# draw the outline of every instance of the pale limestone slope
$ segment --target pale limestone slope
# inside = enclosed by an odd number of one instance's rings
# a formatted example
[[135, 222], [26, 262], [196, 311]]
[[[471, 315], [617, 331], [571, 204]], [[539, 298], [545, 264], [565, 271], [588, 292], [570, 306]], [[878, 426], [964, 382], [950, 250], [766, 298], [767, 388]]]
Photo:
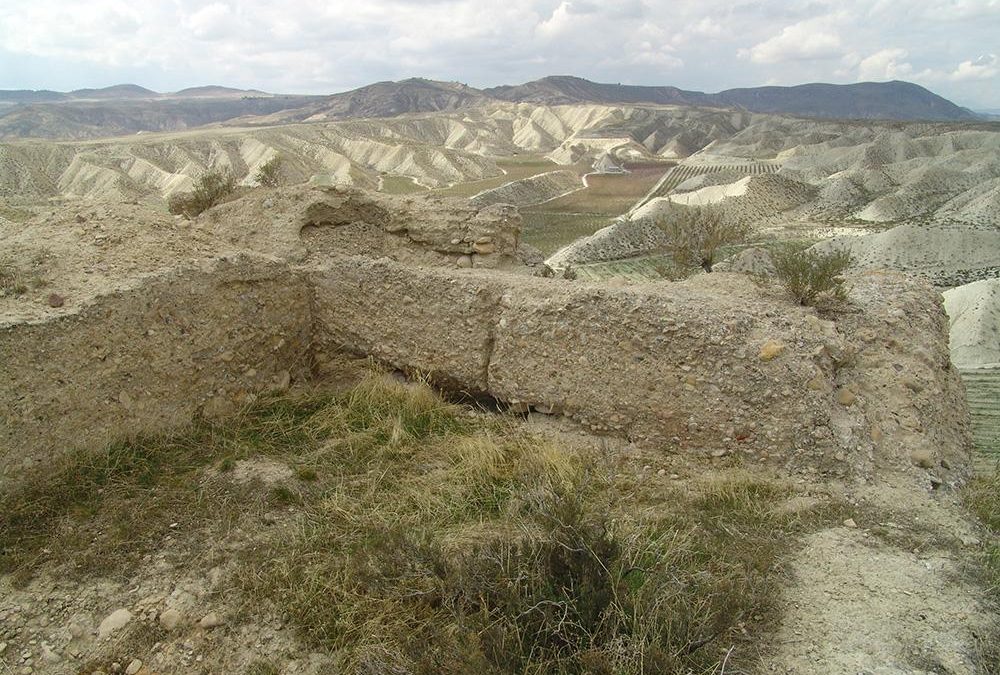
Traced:
[[953, 364], [961, 368], [1000, 367], [1000, 277], [970, 283], [944, 292], [945, 307], [950, 319], [950, 347]]

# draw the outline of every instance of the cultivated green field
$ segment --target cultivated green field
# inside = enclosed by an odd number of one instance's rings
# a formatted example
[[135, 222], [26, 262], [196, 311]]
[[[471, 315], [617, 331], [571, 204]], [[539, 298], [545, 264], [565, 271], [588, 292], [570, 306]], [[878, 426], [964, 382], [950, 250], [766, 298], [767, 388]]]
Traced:
[[514, 157], [498, 159], [495, 164], [506, 173], [483, 180], [464, 183], [432, 191], [434, 195], [449, 197], [470, 197], [485, 190], [492, 189], [513, 181], [520, 180], [551, 171], [570, 167], [561, 166], [543, 156], [537, 155], [521, 155]]
[[413, 194], [427, 191], [427, 188], [418, 184], [412, 179], [406, 176], [390, 175], [384, 175], [382, 181], [380, 191], [390, 194]]
[[538, 249], [546, 255], [550, 255], [580, 237], [588, 236], [611, 223], [611, 218], [605, 215], [590, 213], [568, 213], [544, 210], [522, 210], [523, 226], [521, 239], [525, 243]]
[[672, 164], [661, 163], [629, 167], [630, 173], [624, 174], [592, 174], [587, 177], [588, 187], [584, 189], [546, 203], [543, 208], [548, 211], [603, 214], [611, 217], [623, 214], [652, 189]]
[[588, 187], [548, 202], [521, 210], [524, 221], [522, 241], [550, 255], [579, 238], [589, 235], [610, 224], [614, 218], [626, 212], [654, 186], [672, 165], [665, 163], [649, 163], [627, 167], [630, 174], [594, 174], [587, 177]]

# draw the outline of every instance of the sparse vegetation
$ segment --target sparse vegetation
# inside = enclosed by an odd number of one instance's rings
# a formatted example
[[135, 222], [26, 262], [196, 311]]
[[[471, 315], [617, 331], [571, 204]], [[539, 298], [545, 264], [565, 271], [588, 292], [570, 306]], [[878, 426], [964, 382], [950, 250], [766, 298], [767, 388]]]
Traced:
[[0, 218], [2, 218], [17, 223], [25, 222], [35, 215], [31, 210], [14, 206], [9, 204], [0, 203]]
[[[984, 526], [986, 540], [981, 550], [979, 575], [995, 617], [1000, 609], [1000, 464], [990, 474], [977, 476], [966, 486], [964, 494], [966, 504], [978, 517]], [[982, 667], [982, 672], [991, 672], [1000, 662], [1000, 619], [995, 618], [991, 634], [979, 636], [977, 660]]]
[[28, 291], [27, 281], [25, 276], [15, 265], [8, 263], [0, 262], [0, 297], [9, 296], [17, 296], [22, 295]]
[[983, 523], [990, 537], [984, 548], [984, 567], [987, 573], [987, 588], [994, 600], [1000, 605], [1000, 466], [989, 475], [976, 477], [966, 488], [966, 502]]
[[823, 295], [836, 299], [843, 300], [845, 296], [841, 274], [850, 266], [852, 259], [848, 251], [819, 252], [811, 249], [803, 250], [792, 247], [787, 247], [774, 253], [773, 260], [777, 278], [796, 301], [802, 305], [812, 305]]
[[[46, 559], [72, 560], [80, 572], [116, 570], [123, 575], [158, 545], [183, 513], [183, 530], [197, 543], [258, 521], [268, 513], [294, 519], [295, 527], [257, 533], [238, 556], [236, 586], [245, 594], [248, 618], [259, 613], [263, 601], [285, 615], [310, 649], [332, 653], [347, 671], [385, 672], [594, 673], [702, 672], [717, 664], [730, 648], [769, 620], [776, 594], [775, 563], [805, 522], [774, 507], [789, 494], [784, 486], [744, 474], [708, 479], [676, 491], [662, 484], [642, 498], [671, 508], [636, 509], [633, 483], [618, 485], [600, 457], [586, 457], [530, 435], [505, 418], [469, 414], [468, 409], [445, 403], [431, 389], [372, 375], [345, 396], [316, 394], [266, 399], [225, 424], [202, 422], [183, 435], [118, 443], [99, 453], [78, 453], [0, 492], [0, 570], [19, 570], [23, 581]], [[239, 483], [239, 467], [254, 459], [297, 467], [277, 484]], [[259, 662], [253, 666], [266, 673], [272, 664]]]
[[716, 205], [698, 206], [683, 206], [675, 205], [656, 218], [655, 223], [667, 236], [669, 241], [668, 248], [678, 265], [701, 267], [705, 272], [711, 272], [719, 249], [725, 245], [741, 243], [746, 240], [751, 230], [750, 225], [745, 221], [727, 214], [722, 207]]
[[282, 157], [277, 154], [273, 156], [259, 168], [255, 174], [254, 178], [259, 185], [272, 188], [281, 185], [281, 178], [283, 162]]
[[192, 192], [173, 195], [168, 201], [168, 211], [173, 214], [193, 218], [212, 207], [222, 202], [225, 198], [234, 193], [236, 186], [236, 180], [232, 174], [220, 171], [207, 171], [199, 177]]

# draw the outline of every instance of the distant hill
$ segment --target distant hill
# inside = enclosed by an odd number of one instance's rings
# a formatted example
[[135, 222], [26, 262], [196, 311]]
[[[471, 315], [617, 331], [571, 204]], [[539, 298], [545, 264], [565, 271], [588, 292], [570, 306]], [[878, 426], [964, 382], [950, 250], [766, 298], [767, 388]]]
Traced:
[[166, 96], [177, 98], [219, 98], [253, 96], [270, 96], [272, 95], [259, 90], [251, 89], [247, 90], [213, 85], [186, 88], [170, 94], [166, 94]]
[[68, 95], [64, 93], [48, 90], [0, 90], [0, 102], [5, 103], [28, 103], [55, 102], [69, 99]]
[[683, 90], [667, 86], [642, 86], [598, 83], [574, 76], [551, 76], [520, 85], [495, 87], [483, 90], [485, 94], [505, 101], [534, 103], [540, 105], [553, 105], [583, 103], [598, 103], [615, 104], [638, 103], [686, 105], [711, 105], [711, 96], [700, 92]]
[[644, 86], [598, 83], [572, 76], [553, 76], [519, 85], [480, 90], [457, 82], [443, 82], [417, 78], [376, 83], [346, 92], [323, 96], [286, 96], [213, 85], [188, 88], [172, 93], [159, 93], [131, 83], [96, 89], [80, 89], [70, 92], [18, 90], [0, 91], [0, 138], [92, 138], [148, 131], [172, 131], [210, 124], [266, 125], [357, 118], [385, 118], [404, 114], [449, 112], [507, 101], [540, 105], [583, 104], [630, 105], [653, 104], [715, 108], [819, 118], [954, 121], [986, 121], [990, 117], [979, 116], [915, 84], [905, 82], [863, 83], [844, 85], [822, 84], [734, 89], [713, 94], [667, 86]]
[[170, 93], [161, 93], [133, 84], [122, 84], [101, 88], [86, 88], [65, 92], [46, 90], [0, 90], [0, 102], [13, 103], [46, 103], [78, 100], [95, 101], [142, 100], [172, 98], [228, 98], [250, 96], [272, 96], [265, 92], [253, 89], [246, 90], [214, 85], [185, 88], [179, 91]]
[[580, 103], [599, 103], [614, 104], [637, 103], [733, 107], [750, 111], [822, 118], [925, 120], [945, 121], [975, 120], [979, 117], [970, 110], [960, 107], [920, 86], [908, 82], [862, 83], [845, 85], [823, 84], [810, 84], [788, 87], [767, 87], [732, 89], [714, 94], [663, 87], [595, 83], [581, 78], [566, 76], [552, 76], [521, 85], [499, 87], [483, 90], [486, 94], [504, 100], [550, 105]]
[[900, 81], [882, 83], [868, 82], [844, 85], [814, 83], [788, 87], [766, 87], [726, 90], [714, 96], [719, 104], [759, 112], [787, 114], [806, 117], [957, 121], [979, 119], [976, 114], [916, 84]]
[[315, 101], [317, 97], [303, 96], [255, 96], [232, 97], [99, 100], [72, 100], [55, 103], [41, 103], [0, 106], [0, 139], [26, 138], [67, 139], [86, 139], [126, 135], [141, 132], [176, 131], [244, 118], [258, 119], [287, 109], [298, 110]]
[[286, 115], [286, 121], [318, 120], [360, 117], [389, 117], [408, 113], [437, 112], [450, 111], [489, 102], [489, 97], [484, 92], [460, 83], [433, 81], [417, 77], [397, 82], [388, 81], [376, 83], [350, 91], [329, 96], [305, 109]]
[[68, 98], [75, 99], [92, 99], [107, 100], [136, 99], [156, 98], [161, 95], [156, 92], [134, 84], [121, 84], [103, 88], [95, 89], [88, 88], [75, 90], [68, 93]]

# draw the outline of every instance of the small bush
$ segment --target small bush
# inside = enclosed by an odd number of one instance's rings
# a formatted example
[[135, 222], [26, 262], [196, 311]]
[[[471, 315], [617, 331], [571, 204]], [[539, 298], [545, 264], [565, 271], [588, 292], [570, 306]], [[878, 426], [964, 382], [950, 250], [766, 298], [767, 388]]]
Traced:
[[259, 168], [254, 177], [258, 184], [265, 187], [277, 187], [281, 181], [281, 174], [282, 160], [280, 155], [275, 155]]
[[775, 273], [778, 279], [797, 302], [802, 305], [812, 305], [824, 294], [840, 300], [846, 298], [841, 274], [851, 265], [852, 259], [848, 251], [818, 252], [811, 249], [802, 251], [791, 249], [786, 249], [775, 253], [774, 258]]
[[192, 192], [175, 195], [168, 200], [168, 211], [173, 214], [193, 218], [210, 208], [220, 203], [236, 189], [235, 177], [231, 174], [218, 171], [209, 171], [199, 177]]
[[699, 266], [707, 272], [711, 272], [718, 249], [725, 245], [745, 242], [751, 231], [751, 227], [747, 222], [727, 215], [719, 205], [699, 206], [679, 206], [675, 205], [655, 219], [655, 224], [667, 235], [669, 242], [667, 246], [677, 264], [690, 267]]

